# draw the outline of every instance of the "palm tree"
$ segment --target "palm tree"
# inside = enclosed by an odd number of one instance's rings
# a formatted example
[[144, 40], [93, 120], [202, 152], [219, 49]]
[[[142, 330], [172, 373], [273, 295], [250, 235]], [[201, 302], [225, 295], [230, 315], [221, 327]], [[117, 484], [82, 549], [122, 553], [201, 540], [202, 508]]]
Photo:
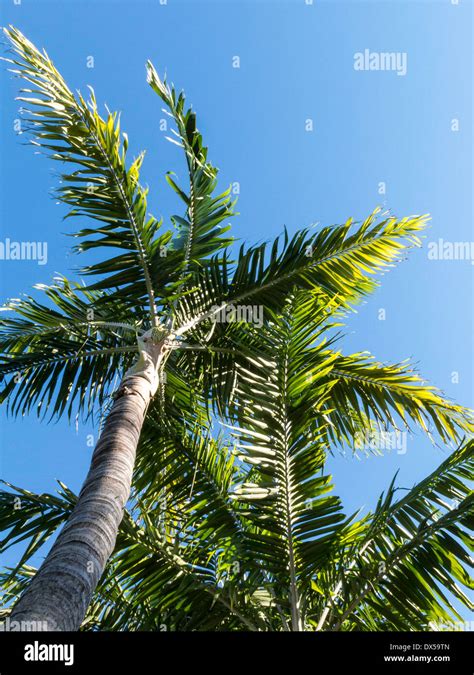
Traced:
[[[114, 112], [101, 117], [92, 89], [88, 100], [72, 93], [46, 53], [41, 52], [15, 28], [4, 31], [13, 49], [12, 71], [27, 83], [19, 98], [25, 106], [25, 125], [35, 147], [64, 166], [57, 198], [70, 207], [69, 215], [90, 221], [72, 236], [78, 238], [77, 253], [92, 251], [103, 258], [79, 269], [92, 283], [77, 283], [60, 276], [50, 286], [37, 285], [45, 301], [30, 296], [7, 303], [4, 309], [15, 313], [1, 322], [1, 374], [6, 382], [1, 395], [12, 414], [26, 414], [35, 408], [39, 416], [92, 415], [98, 407], [105, 420], [86, 480], [54, 545], [11, 612], [11, 620], [46, 622], [49, 630], [76, 630], [81, 624], [114, 546], [130, 493], [137, 449], [144, 422], [150, 419], [168, 444], [184, 419], [201, 424], [210, 403], [216, 411], [240, 420], [246, 409], [239, 388], [245, 371], [258, 375], [262, 350], [260, 335], [241, 322], [215, 323], [217, 314], [248, 302], [264, 307], [264, 323], [270, 325], [297, 289], [333, 311], [349, 307], [376, 285], [370, 275], [397, 262], [406, 248], [420, 243], [417, 235], [427, 222], [424, 216], [378, 218], [377, 210], [355, 229], [350, 220], [343, 225], [299, 231], [292, 237], [277, 238], [271, 245], [242, 246], [235, 260], [230, 257], [226, 220], [235, 213], [229, 191], [216, 195], [216, 170], [208, 161], [194, 112], [186, 107], [185, 97], [159, 78], [151, 63], [147, 64], [148, 82], [165, 104], [176, 126], [176, 142], [185, 152], [189, 188], [180, 188], [169, 173], [166, 180], [184, 202], [184, 217], [173, 217], [174, 229], [163, 231], [163, 224], [147, 211], [147, 190], [138, 182], [143, 154], [127, 164], [128, 136], [120, 131], [120, 117]], [[376, 380], [383, 372], [355, 359], [339, 362], [337, 398], [352, 411], [354, 392], [369, 399], [363, 404], [381, 415], [393, 401], [396, 410], [424, 424], [424, 415], [431, 416], [442, 437], [456, 437], [456, 425], [465, 426], [459, 409], [419, 384], [419, 396], [408, 396], [412, 409], [398, 390], [387, 395], [361, 383], [360, 372], [367, 368]], [[356, 422], [345, 421], [338, 432], [342, 410], [325, 412], [332, 421], [330, 433], [344, 435]], [[407, 377], [401, 391], [412, 381], [402, 368], [384, 373], [389, 381], [395, 376]], [[149, 468], [138, 462], [137, 481], [144, 486]], [[307, 331], [313, 331], [314, 317], [306, 314]], [[297, 609], [291, 625], [301, 627]]]
[[[83, 630], [425, 630], [463, 620], [452, 599], [472, 610], [473, 605], [462, 588], [472, 589], [469, 549], [473, 520], [474, 441], [462, 444], [431, 474], [396, 498], [401, 489], [392, 481], [372, 512], [347, 516], [325, 467], [328, 452], [362, 432], [388, 431], [398, 417], [399, 428], [435, 415], [441, 430], [454, 438], [472, 423], [470, 413], [447, 403], [405, 367], [380, 365], [359, 354], [344, 356], [334, 349], [333, 318], [325, 303], [297, 294], [289, 298], [284, 310], [260, 337], [259, 369], [253, 370], [254, 355], [238, 366], [239, 410], [230, 434], [217, 438], [204, 418], [193, 426], [177, 422], [166, 434], [154, 413], [145, 422], [130, 507], [121, 525], [116, 547], [87, 612]], [[1, 580], [8, 601], [15, 601], [36, 571], [27, 564], [33, 554], [70, 515], [78, 498], [61, 485], [59, 495], [36, 495], [12, 486], [0, 494], [0, 526], [9, 532], [3, 543], [6, 547], [28, 538], [31, 543], [15, 569], [6, 571]], [[10, 509], [13, 494], [24, 502], [22, 510]], [[334, 405], [341, 396], [345, 401], [334, 418]]]

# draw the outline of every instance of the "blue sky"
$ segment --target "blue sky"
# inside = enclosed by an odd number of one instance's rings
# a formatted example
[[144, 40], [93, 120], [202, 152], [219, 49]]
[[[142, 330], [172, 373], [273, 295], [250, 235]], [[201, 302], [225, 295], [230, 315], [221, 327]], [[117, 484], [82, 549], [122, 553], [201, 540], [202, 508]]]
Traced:
[[[328, 224], [366, 217], [379, 204], [400, 216], [430, 212], [432, 219], [424, 247], [384, 277], [382, 287], [349, 319], [345, 352], [368, 350], [387, 363], [413, 358], [423, 376], [460, 403], [473, 406], [473, 345], [472, 341], [473, 267], [472, 260], [429, 260], [427, 244], [432, 241], [472, 242], [472, 222], [472, 4], [466, 0], [349, 2], [306, 0], [243, 1], [123, 0], [21, 0], [2, 0], [0, 24], [18, 26], [37, 46], [44, 46], [72, 88], [94, 87], [99, 101], [122, 112], [122, 125], [129, 135], [131, 152], [148, 149], [141, 179], [150, 186], [152, 211], [167, 218], [179, 207], [163, 178], [168, 169], [184, 177], [184, 165], [178, 149], [164, 139], [159, 101], [146, 84], [144, 63], [150, 58], [159, 72], [185, 91], [194, 108], [213, 163], [219, 167], [222, 188], [234, 181], [240, 183], [239, 217], [233, 221], [233, 234], [252, 243], [274, 237], [286, 226], [291, 232], [315, 222]], [[51, 163], [21, 145], [23, 139], [15, 131], [17, 81], [2, 71], [0, 133], [1, 239], [48, 242], [48, 263], [42, 266], [33, 261], [0, 261], [1, 299], [16, 297], [37, 282], [49, 282], [56, 271], [71, 275], [78, 262], [69, 252], [70, 240], [62, 234], [74, 226], [62, 221], [65, 211], [50, 195], [56, 181]], [[8, 420], [2, 415], [0, 477], [34, 491], [53, 491], [56, 477], [78, 491], [91, 457], [86, 437], [95, 431], [83, 425], [39, 424], [35, 418]], [[336, 457], [329, 462], [338, 491], [350, 511], [371, 506], [399, 468], [399, 484], [406, 488], [435, 468], [448, 452], [418, 436], [408, 439], [407, 453], [360, 459]], [[365, 51], [406, 53], [407, 72], [354, 70], [354, 54]], [[241, 67], [232, 67], [238, 55]], [[383, 181], [387, 193], [379, 193]], [[7, 553], [6, 564], [15, 557]]]

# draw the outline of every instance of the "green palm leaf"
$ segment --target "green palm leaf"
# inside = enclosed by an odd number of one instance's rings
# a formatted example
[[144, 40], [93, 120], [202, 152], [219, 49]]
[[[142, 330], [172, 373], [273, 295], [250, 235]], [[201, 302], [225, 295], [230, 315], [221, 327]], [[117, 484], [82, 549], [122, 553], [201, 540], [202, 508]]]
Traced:
[[102, 279], [91, 287], [110, 290], [133, 305], [147, 306], [151, 316], [156, 318], [155, 296], [158, 289], [161, 295], [166, 294], [166, 284], [171, 281], [177, 261], [171, 253], [164, 258], [161, 254], [170, 242], [171, 234], [167, 233], [157, 236], [161, 223], [147, 213], [147, 190], [139, 185], [139, 174], [144, 154], [137, 157], [127, 169], [126, 162], [128, 137], [120, 132], [120, 122], [116, 113], [108, 113], [105, 119], [100, 116], [93, 90], [87, 102], [80, 94], [74, 96], [46, 53], [40, 51], [15, 28], [4, 31], [13, 47], [14, 57], [6, 60], [12, 65], [11, 71], [28, 83], [28, 88], [23, 88], [18, 99], [27, 107], [23, 108], [25, 128], [32, 138], [32, 143], [52, 158], [72, 168], [70, 172], [62, 174], [62, 185], [57, 191], [58, 199], [71, 207], [69, 216], [86, 217], [96, 222], [96, 227], [80, 229], [74, 236], [82, 240], [76, 250], [85, 251], [101, 247], [121, 249], [122, 253], [99, 263], [85, 267], [82, 271], [88, 275], [101, 275]]
[[278, 238], [273, 242], [270, 252], [266, 244], [248, 248], [242, 247], [235, 265], [226, 257], [202, 270], [199, 287], [181, 298], [176, 311], [177, 335], [183, 335], [204, 321], [209, 320], [230, 306], [249, 303], [260, 305], [265, 309], [267, 319], [273, 313], [282, 311], [290, 289], [295, 287], [319, 293], [323, 292], [341, 306], [349, 307], [375, 288], [377, 284], [372, 278], [374, 274], [388, 269], [406, 253], [406, 249], [419, 244], [418, 233], [426, 226], [426, 216], [398, 219], [391, 217], [377, 221], [379, 210], [375, 210], [359, 227], [352, 231], [352, 219], [340, 226], [326, 227], [315, 233], [307, 230], [298, 231], [290, 241], [286, 232], [282, 241]]
[[137, 352], [136, 331], [144, 315], [132, 311], [116, 297], [110, 297], [108, 303], [96, 308], [96, 300], [104, 296], [61, 278], [50, 286], [38, 286], [45, 296], [46, 305], [29, 296], [9, 302], [2, 310], [14, 312], [13, 318], [2, 318], [0, 329], [0, 373], [4, 382], [0, 395], [0, 401], [7, 401], [12, 415], [25, 414], [35, 408], [38, 415], [48, 412], [59, 417], [65, 410], [70, 418], [74, 412], [92, 415], [95, 405], [104, 406], [115, 379], [132, 363]]
[[185, 217], [173, 216], [173, 222], [178, 227], [179, 235], [173, 242], [173, 247], [182, 252], [183, 265], [183, 274], [198, 268], [212, 255], [219, 253], [233, 241], [225, 235], [231, 227], [221, 225], [225, 220], [234, 215], [233, 206], [230, 196], [230, 189], [221, 194], [215, 195], [218, 170], [207, 161], [208, 152], [196, 125], [196, 115], [191, 108], [185, 109], [186, 102], [183, 92], [177, 95], [174, 87], [170, 87], [166, 81], [161, 81], [153, 65], [148, 61], [147, 66], [148, 83], [166, 105], [168, 114], [176, 124], [177, 130], [172, 132], [176, 138], [168, 139], [183, 148], [188, 171], [189, 185], [185, 188], [180, 188], [176, 183], [172, 174], [168, 173], [166, 177], [168, 183], [184, 203], [186, 211]]
[[[474, 430], [474, 422], [471, 414], [464, 408], [449, 401], [434, 387], [425, 383], [408, 362], [391, 365], [380, 364], [369, 353], [359, 353], [346, 356], [338, 356], [330, 375], [331, 379], [337, 378], [331, 393], [331, 410], [327, 412], [332, 424], [330, 428], [332, 437], [334, 441], [346, 440], [353, 444], [358, 435], [365, 440], [374, 429], [373, 425], [367, 424], [367, 420], [372, 420], [378, 429], [397, 428], [401, 425], [409, 430], [410, 420], [426, 432], [436, 431], [443, 442], [459, 441], [465, 433], [472, 434]], [[347, 410], [352, 411], [353, 415], [347, 416]]]
[[451, 623], [462, 618], [452, 603], [452, 596], [472, 611], [474, 605], [462, 588], [473, 590], [474, 583], [468, 570], [472, 563], [472, 531], [474, 527], [473, 494], [469, 486], [474, 477], [474, 442], [470, 441], [452, 454], [429, 476], [414, 487], [400, 500], [394, 502], [395, 488], [393, 483], [379, 501], [376, 509], [370, 516], [364, 533], [343, 558], [342, 578], [333, 596], [331, 612], [325, 617], [332, 629], [373, 629], [373, 616], [384, 619], [393, 630], [428, 630], [430, 622]]

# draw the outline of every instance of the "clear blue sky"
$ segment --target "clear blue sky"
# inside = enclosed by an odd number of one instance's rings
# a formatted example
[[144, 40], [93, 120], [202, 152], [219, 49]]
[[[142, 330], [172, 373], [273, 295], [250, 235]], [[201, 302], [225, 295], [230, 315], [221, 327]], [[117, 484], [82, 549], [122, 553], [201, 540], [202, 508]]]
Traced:
[[[73, 89], [94, 86], [98, 100], [122, 112], [122, 126], [129, 134], [131, 150], [148, 149], [142, 179], [150, 185], [153, 213], [167, 217], [178, 207], [163, 177], [170, 168], [183, 177], [184, 166], [178, 149], [163, 139], [159, 101], [146, 84], [144, 63], [148, 58], [180, 88], [184, 88], [198, 115], [198, 125], [210, 149], [210, 160], [219, 167], [222, 188], [234, 181], [240, 182], [239, 216], [233, 223], [235, 236], [253, 242], [273, 237], [286, 225], [290, 232], [314, 222], [338, 223], [350, 216], [360, 220], [381, 203], [399, 216], [429, 212], [433, 218], [426, 241], [472, 242], [472, 3], [464, 0], [363, 2], [285, 0], [221, 1], [146, 0], [21, 0], [2, 0], [1, 25], [14, 24], [38, 45], [44, 46]], [[414, 358], [424, 376], [462, 404], [473, 404], [473, 361], [472, 320], [474, 267], [470, 260], [429, 260], [426, 246], [384, 277], [382, 286], [350, 319], [344, 351], [369, 350], [384, 362]], [[2, 300], [29, 291], [33, 283], [50, 281], [55, 272], [70, 274], [78, 262], [68, 253], [68, 223], [61, 220], [64, 210], [49, 194], [55, 180], [51, 163], [24, 147], [14, 129], [18, 105], [13, 101], [19, 82], [1, 72], [1, 239], [48, 241], [48, 263], [0, 261]], [[68, 426], [66, 421], [41, 426], [35, 418], [13, 421], [2, 418], [0, 477], [35, 491], [54, 491], [56, 477], [78, 491], [92, 454], [86, 440], [91, 428]], [[350, 511], [372, 504], [399, 468], [399, 485], [410, 486], [440, 463], [447, 453], [418, 436], [409, 439], [407, 453], [358, 460], [336, 457], [330, 463], [338, 490]], [[392, 71], [355, 71], [354, 52], [377, 52], [399, 52], [407, 54], [407, 72], [403, 77]], [[386, 182], [386, 195], [378, 194], [379, 183]], [[232, 68], [234, 56], [240, 57], [240, 68]], [[308, 119], [312, 119], [313, 131], [304, 130]], [[459, 131], [452, 131], [453, 119], [458, 119]], [[378, 319], [381, 307], [387, 313], [384, 321]], [[92, 55], [94, 68], [86, 67]], [[4, 563], [14, 562], [8, 553]]]

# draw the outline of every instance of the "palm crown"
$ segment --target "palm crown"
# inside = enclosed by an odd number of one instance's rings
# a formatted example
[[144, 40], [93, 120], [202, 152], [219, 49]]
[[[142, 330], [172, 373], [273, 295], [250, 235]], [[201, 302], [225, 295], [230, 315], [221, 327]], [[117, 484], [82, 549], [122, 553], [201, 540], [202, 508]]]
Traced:
[[[143, 154], [127, 164], [128, 139], [115, 112], [101, 118], [92, 89], [88, 100], [71, 92], [45, 52], [40, 52], [15, 28], [5, 31], [13, 47], [12, 71], [29, 83], [20, 95], [33, 144], [66, 167], [57, 195], [74, 216], [89, 222], [74, 234], [78, 254], [94, 250], [104, 258], [80, 269], [88, 284], [57, 278], [51, 286], [38, 285], [46, 300], [26, 296], [3, 307], [14, 314], [2, 320], [0, 373], [6, 381], [1, 395], [13, 414], [91, 414], [96, 406], [102, 413], [110, 403], [116, 378], [142, 372], [136, 354], [145, 355], [144, 336], [164, 351], [156, 365], [158, 390], [140, 413], [145, 421], [135, 467], [131, 513], [123, 520], [114, 554], [88, 613], [92, 623], [110, 603], [128, 602], [139, 587], [152, 619], [132, 608], [139, 626], [167, 611], [176, 625], [205, 621], [207, 604], [193, 604], [195, 575], [205, 594], [225, 608], [210, 622], [271, 628], [276, 622], [290, 628], [403, 625], [399, 609], [384, 614], [384, 596], [396, 605], [397, 588], [408, 594], [420, 549], [437, 561], [431, 574], [459, 598], [465, 598], [444, 572], [446, 564], [456, 579], [466, 582], [464, 548], [467, 496], [457, 477], [471, 476], [471, 444], [457, 451], [435, 477], [393, 505], [393, 485], [374, 513], [359, 522], [346, 517], [324, 471], [325, 452], [336, 443], [351, 444], [355, 435], [402, 424], [433, 428], [444, 441], [458, 441], [473, 429], [470, 414], [421, 381], [408, 364], [382, 365], [365, 353], [345, 356], [335, 349], [332, 329], [344, 312], [377, 286], [373, 276], [399, 261], [410, 246], [417, 245], [427, 217], [398, 218], [375, 211], [363, 222], [300, 231], [257, 246], [242, 245], [234, 256], [225, 222], [235, 213], [229, 190], [216, 195], [217, 170], [209, 163], [193, 110], [186, 108], [185, 96], [160, 79], [151, 63], [147, 64], [148, 80], [177, 126], [172, 140], [183, 149], [189, 178], [185, 188], [167, 173], [167, 182], [183, 201], [184, 216], [173, 216], [174, 231], [148, 213], [147, 192], [139, 183]], [[24, 538], [25, 518], [31, 518], [35, 538], [16, 570], [3, 579], [13, 596], [25, 587], [27, 558], [64, 519], [82, 502], [66, 490], [59, 499], [22, 493], [32, 509], [20, 516], [4, 510], [3, 523], [12, 529], [3, 544]], [[220, 311], [250, 302], [263, 307], [263, 331], [241, 322], [215, 322]], [[444, 617], [442, 602], [426, 589], [426, 577], [418, 582], [410, 626], [418, 626], [428, 611]], [[425, 520], [445, 481], [454, 481], [461, 506], [430, 524]], [[239, 459], [209, 433], [212, 413], [236, 428]], [[379, 555], [392, 569], [373, 578], [372, 566]], [[109, 574], [123, 576], [123, 588], [117, 592]], [[241, 563], [234, 576], [229, 570], [238, 549]], [[158, 567], [149, 568], [147, 547]], [[12, 491], [2, 494], [6, 505]]]

